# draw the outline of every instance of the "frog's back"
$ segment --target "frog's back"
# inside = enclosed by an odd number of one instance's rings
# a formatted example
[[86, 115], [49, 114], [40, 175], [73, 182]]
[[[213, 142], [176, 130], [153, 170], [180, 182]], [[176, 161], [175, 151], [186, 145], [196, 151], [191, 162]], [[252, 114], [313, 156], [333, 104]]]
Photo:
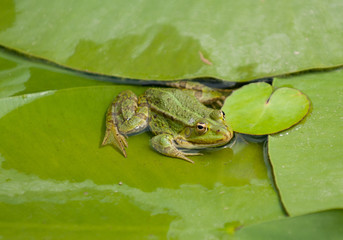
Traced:
[[146, 90], [145, 95], [150, 106], [151, 116], [150, 124], [151, 130], [155, 133], [165, 132], [169, 132], [173, 133], [181, 131], [185, 126], [192, 126], [200, 118], [207, 118], [209, 111], [209, 109], [197, 100], [194, 96], [190, 94], [185, 91], [178, 89], [153, 88]]
[[207, 118], [209, 111], [209, 109], [201, 103], [192, 95], [183, 90], [178, 89], [166, 88], [152, 88], [147, 90], [145, 94], [152, 110], [161, 111], [171, 116], [171, 117], [175, 116], [179, 120], [187, 120], [190, 118]]

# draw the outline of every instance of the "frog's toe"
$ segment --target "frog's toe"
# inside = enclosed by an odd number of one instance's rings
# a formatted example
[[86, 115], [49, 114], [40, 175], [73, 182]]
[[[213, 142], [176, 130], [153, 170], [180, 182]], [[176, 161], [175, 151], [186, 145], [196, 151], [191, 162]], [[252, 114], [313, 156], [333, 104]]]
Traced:
[[194, 164], [194, 161], [193, 161], [185, 156], [181, 154], [181, 155], [177, 157], [180, 158], [184, 160]]
[[203, 153], [197, 152], [183, 152], [184, 155], [188, 156], [192, 156], [203, 155]]
[[181, 158], [189, 162], [194, 163], [194, 161], [193, 161], [186, 157], [186, 156], [190, 156], [203, 155], [202, 153], [196, 152], [184, 152], [178, 151], [183, 154], [179, 155], [183, 157], [178, 157]]
[[126, 139], [129, 138], [125, 135], [118, 134], [120, 135], [117, 136], [120, 136], [120, 140], [126, 149], [128, 146], [128, 144]]
[[[179, 158], [191, 163], [194, 163], [194, 161], [185, 156], [190, 154], [185, 154], [182, 152], [176, 149], [176, 150], [172, 152], [167, 152], [169, 153], [165, 152], [163, 154], [173, 157], [178, 158]], [[193, 155], [192, 153], [191, 155]]]

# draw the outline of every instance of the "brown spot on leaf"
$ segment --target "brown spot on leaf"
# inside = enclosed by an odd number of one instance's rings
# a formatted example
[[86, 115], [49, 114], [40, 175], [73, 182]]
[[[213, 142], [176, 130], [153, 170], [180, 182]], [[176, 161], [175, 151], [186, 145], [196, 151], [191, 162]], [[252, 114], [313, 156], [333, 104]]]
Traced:
[[204, 57], [201, 51], [199, 51], [199, 54], [201, 61], [208, 65], [213, 65], [211, 61], [210, 61]]

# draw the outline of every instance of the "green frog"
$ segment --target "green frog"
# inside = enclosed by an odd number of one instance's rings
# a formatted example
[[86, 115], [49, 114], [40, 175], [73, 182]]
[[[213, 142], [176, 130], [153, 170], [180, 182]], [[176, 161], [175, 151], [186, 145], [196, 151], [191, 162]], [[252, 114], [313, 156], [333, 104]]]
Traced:
[[126, 140], [127, 136], [140, 132], [146, 129], [150, 129], [155, 136], [151, 140], [151, 144], [154, 149], [163, 154], [169, 156], [182, 159], [192, 163], [195, 163], [186, 156], [193, 155], [201, 155], [201, 153], [188, 151], [186, 149], [200, 149], [204, 148], [222, 146], [228, 143], [233, 138], [233, 133], [231, 129], [225, 122], [225, 113], [219, 109], [215, 109], [205, 106], [214, 103], [220, 104], [225, 97], [222, 93], [200, 83], [186, 81], [182, 81], [168, 84], [173, 88], [150, 88], [146, 90], [144, 94], [138, 97], [130, 90], [122, 91], [114, 100], [107, 111], [106, 120], [106, 132], [102, 145], [111, 144], [119, 148], [125, 157], [127, 156], [125, 149], [128, 145]]

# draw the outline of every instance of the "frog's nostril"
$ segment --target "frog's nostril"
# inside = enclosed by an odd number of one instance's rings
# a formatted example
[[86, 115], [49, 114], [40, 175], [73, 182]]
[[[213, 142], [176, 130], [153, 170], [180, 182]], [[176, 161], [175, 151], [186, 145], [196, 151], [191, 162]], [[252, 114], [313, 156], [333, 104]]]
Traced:
[[216, 127], [213, 128], [213, 131], [217, 134], [221, 134], [222, 132], [221, 128], [216, 126]]

